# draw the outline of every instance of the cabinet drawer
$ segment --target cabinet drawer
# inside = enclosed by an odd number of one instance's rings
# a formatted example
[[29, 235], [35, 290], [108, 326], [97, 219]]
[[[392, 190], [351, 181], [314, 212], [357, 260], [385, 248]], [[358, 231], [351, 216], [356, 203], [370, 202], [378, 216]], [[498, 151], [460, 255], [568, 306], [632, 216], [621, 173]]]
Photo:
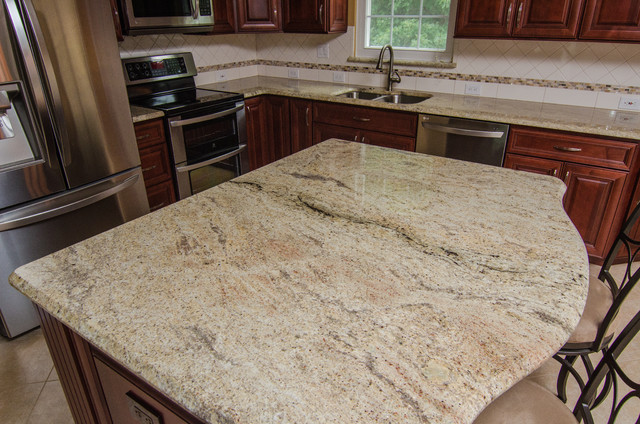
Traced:
[[165, 144], [164, 128], [163, 119], [156, 119], [158, 120], [147, 121], [135, 124], [134, 126], [137, 144], [140, 149], [161, 143]]
[[162, 183], [146, 188], [150, 211], [152, 212], [161, 208], [169, 205], [175, 202], [175, 193], [174, 186], [172, 180], [169, 180]]
[[162, 144], [139, 150], [143, 177], [146, 187], [149, 187], [153, 185], [172, 178], [172, 175], [167, 146]]
[[372, 108], [352, 106], [348, 105], [317, 102], [314, 105], [314, 122], [320, 122], [348, 127], [377, 131], [393, 134], [415, 137], [417, 129], [417, 114], [391, 111], [381, 110]]
[[362, 134], [362, 141], [365, 143], [377, 146], [386, 147], [395, 149], [415, 152], [416, 148], [416, 138], [389, 134], [377, 132], [363, 131]]
[[188, 421], [180, 417], [163, 404], [101, 360], [94, 357], [96, 368], [111, 418], [113, 423], [124, 424], [156, 423], [161, 424], [188, 424], [194, 421]]
[[516, 127], [512, 127], [508, 144], [508, 152], [541, 157], [557, 160], [579, 163], [629, 171], [636, 147], [635, 143], [606, 139], [590, 136], [575, 135], [559, 132]]

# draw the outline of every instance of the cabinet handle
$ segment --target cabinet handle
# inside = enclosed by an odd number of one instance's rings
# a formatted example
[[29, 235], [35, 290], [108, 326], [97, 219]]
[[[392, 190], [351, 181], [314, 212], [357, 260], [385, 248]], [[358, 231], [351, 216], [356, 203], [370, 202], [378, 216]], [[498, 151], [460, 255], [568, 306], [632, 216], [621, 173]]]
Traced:
[[552, 176], [556, 177], [557, 175], [558, 170], [557, 168], [553, 170]]
[[366, 143], [366, 141], [365, 136], [362, 136], [361, 141], [362, 143]]
[[320, 25], [324, 27], [323, 7], [323, 2], [320, 2], [319, 9], [319, 11]]
[[354, 115], [353, 120], [361, 122], [370, 122], [371, 119], [369, 118], [359, 117], [355, 116]]
[[136, 138], [137, 140], [141, 140], [149, 138], [152, 135], [148, 133], [140, 136], [138, 136]]
[[357, 142], [358, 141], [358, 137], [356, 134], [354, 137], [354, 141]]
[[518, 11], [516, 25], [519, 29], [521, 26], [521, 22], [523, 7], [523, 2], [522, 2], [519, 4]]
[[561, 146], [554, 146], [554, 149], [561, 151], [568, 152], [581, 152], [582, 150], [582, 148], [571, 147]]
[[311, 108], [307, 107], [305, 113], [305, 122], [307, 127], [311, 126], [310, 125], [309, 115], [310, 109]]
[[567, 171], [564, 178], [565, 183], [567, 183], [569, 179], [570, 175], [570, 171]]
[[508, 7], [506, 20], [507, 26], [508, 26], [511, 20], [512, 13], [513, 7], [513, 3], [510, 3]]
[[143, 168], [142, 171], [143, 173], [149, 171], [150, 171], [156, 168], [157, 166], [158, 165], [154, 165], [146, 168]]

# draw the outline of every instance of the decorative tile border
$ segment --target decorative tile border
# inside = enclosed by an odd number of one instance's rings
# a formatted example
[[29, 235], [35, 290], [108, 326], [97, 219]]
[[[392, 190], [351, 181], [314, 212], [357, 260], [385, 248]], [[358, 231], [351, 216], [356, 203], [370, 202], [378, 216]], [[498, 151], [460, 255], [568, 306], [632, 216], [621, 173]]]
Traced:
[[[640, 95], [640, 87], [590, 83], [544, 80], [539, 79], [490, 76], [419, 70], [405, 69], [399, 68], [398, 73], [402, 76], [463, 81], [502, 84], [550, 88], [555, 88], [598, 92]], [[260, 65], [309, 69], [376, 74], [384, 71], [376, 70], [375, 67], [367, 66], [341, 65], [280, 61], [257, 59], [252, 60], [200, 67], [198, 67], [198, 72], [205, 72], [249, 66]]]

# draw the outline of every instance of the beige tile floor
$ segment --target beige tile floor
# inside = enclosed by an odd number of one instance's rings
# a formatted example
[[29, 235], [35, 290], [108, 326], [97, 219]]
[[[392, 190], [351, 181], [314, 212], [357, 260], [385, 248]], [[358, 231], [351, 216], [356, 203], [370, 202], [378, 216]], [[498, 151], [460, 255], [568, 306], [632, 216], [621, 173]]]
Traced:
[[[40, 329], [37, 329], [10, 341], [0, 336], [0, 424], [71, 424], [73, 421]], [[640, 335], [625, 351], [620, 361], [635, 381], [640, 381]], [[529, 377], [555, 392], [555, 381], [559, 366], [554, 360], [550, 360]], [[637, 286], [620, 314], [620, 320], [626, 323], [640, 308], [640, 286]], [[636, 423], [640, 414], [640, 401], [630, 404], [616, 422], [616, 424]], [[608, 417], [608, 406], [604, 404], [595, 411], [596, 424], [605, 424]], [[576, 401], [578, 392], [577, 387], [569, 387], [569, 406]], [[597, 272], [599, 267], [592, 266], [592, 272]]]

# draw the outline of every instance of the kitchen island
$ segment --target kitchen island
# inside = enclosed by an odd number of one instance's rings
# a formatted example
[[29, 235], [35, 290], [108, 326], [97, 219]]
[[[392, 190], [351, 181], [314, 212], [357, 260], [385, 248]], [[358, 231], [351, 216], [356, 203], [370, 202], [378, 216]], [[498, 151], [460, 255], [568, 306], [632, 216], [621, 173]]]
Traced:
[[[579, 235], [562, 208], [563, 183], [556, 178], [343, 141], [329, 140], [23, 267], [12, 274], [11, 283], [47, 312], [42, 315], [58, 321], [197, 418], [210, 423], [469, 423], [493, 399], [544, 362], [563, 345], [580, 318], [587, 294], [588, 257]], [[51, 349], [57, 349], [55, 337], [45, 331]]]

